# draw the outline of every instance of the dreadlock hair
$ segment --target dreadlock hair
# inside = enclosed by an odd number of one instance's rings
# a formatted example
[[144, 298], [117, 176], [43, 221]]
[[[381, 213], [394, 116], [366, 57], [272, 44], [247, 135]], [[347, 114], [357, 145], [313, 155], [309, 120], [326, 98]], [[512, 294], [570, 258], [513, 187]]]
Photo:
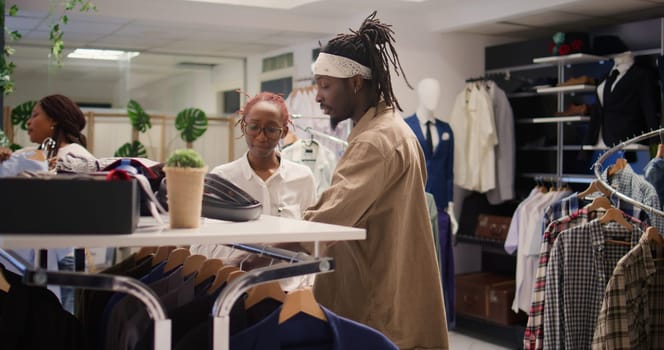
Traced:
[[377, 12], [375, 11], [365, 19], [357, 31], [350, 29], [351, 34], [339, 34], [322, 48], [320, 52], [346, 57], [370, 68], [376, 91], [385, 101], [388, 106], [396, 106], [401, 112], [402, 110], [392, 88], [390, 72], [391, 65], [398, 76], [400, 72], [409, 88], [414, 89], [408, 81], [401, 66], [398, 55], [393, 45], [396, 41], [393, 36], [394, 32], [390, 25], [382, 23], [376, 17]]
[[241, 117], [235, 125], [240, 124], [242, 135], [244, 135], [244, 127], [246, 124], [246, 117], [254, 106], [259, 102], [264, 101], [268, 102], [276, 106], [279, 110], [281, 119], [284, 125], [293, 124], [292, 122], [284, 100], [282, 96], [278, 94], [270, 92], [261, 92], [252, 97], [241, 91], [237, 91], [246, 95], [248, 100], [242, 109], [237, 112]]
[[41, 98], [38, 103], [45, 114], [55, 121], [54, 129], [52, 138], [56, 141], [56, 153], [61, 142], [72, 143], [76, 143], [86, 147], [87, 143], [86, 137], [81, 132], [86, 124], [85, 118], [78, 105], [66, 96], [58, 94], [54, 94]]

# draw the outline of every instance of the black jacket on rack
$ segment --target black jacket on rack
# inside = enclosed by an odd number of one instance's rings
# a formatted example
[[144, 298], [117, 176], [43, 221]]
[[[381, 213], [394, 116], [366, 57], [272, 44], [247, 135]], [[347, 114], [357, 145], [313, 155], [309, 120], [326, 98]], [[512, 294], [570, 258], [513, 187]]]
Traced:
[[658, 89], [654, 75], [649, 70], [633, 64], [619, 81], [618, 80], [611, 92], [598, 108], [593, 108], [589, 127], [583, 144], [593, 145], [597, 143], [600, 129], [605, 145], [611, 146], [645, 132], [659, 128], [658, 105]]
[[65, 350], [88, 349], [79, 320], [63, 309], [57, 297], [49, 290], [43, 287], [37, 287], [27, 286], [22, 283], [22, 277], [6, 270], [0, 264], [0, 269], [11, 286], [8, 292], [0, 291], [0, 348], [4, 350], [34, 349]]

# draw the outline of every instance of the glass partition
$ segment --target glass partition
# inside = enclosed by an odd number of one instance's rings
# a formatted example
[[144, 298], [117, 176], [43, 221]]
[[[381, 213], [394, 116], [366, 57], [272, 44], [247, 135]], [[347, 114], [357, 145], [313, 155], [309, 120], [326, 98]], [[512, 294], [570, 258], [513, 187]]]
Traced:
[[[192, 146], [203, 155], [207, 163], [211, 167], [234, 159], [237, 132], [233, 132], [234, 121], [236, 106], [224, 106], [229, 103], [237, 104], [237, 100], [229, 97], [229, 91], [245, 88], [246, 64], [244, 58], [233, 58], [142, 53], [135, 55], [125, 53], [117, 59], [95, 59], [66, 57], [72, 51], [65, 52], [62, 67], [57, 67], [49, 61], [48, 48], [15, 45], [15, 53], [12, 59], [16, 65], [14, 74], [15, 92], [5, 97], [5, 129], [13, 142], [25, 147], [36, 146], [30, 143], [26, 131], [14, 126], [6, 130], [11, 119], [8, 114], [11, 108], [30, 100], [37, 100], [44, 96], [55, 93], [64, 94], [78, 103], [89, 119], [85, 132], [89, 140], [88, 149], [98, 157], [111, 157], [120, 146], [135, 139], [145, 145], [148, 158], [161, 161], [174, 149], [187, 147], [175, 127], [174, 120], [179, 111], [192, 107], [202, 109], [210, 119], [208, 129]], [[136, 100], [151, 117], [152, 129], [140, 134], [133, 131], [127, 113], [128, 100]]]

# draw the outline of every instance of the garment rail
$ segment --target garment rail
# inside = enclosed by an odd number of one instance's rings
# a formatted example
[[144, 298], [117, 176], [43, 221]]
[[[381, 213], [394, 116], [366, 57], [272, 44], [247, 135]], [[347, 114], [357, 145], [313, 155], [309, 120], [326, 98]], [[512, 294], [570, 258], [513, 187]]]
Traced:
[[336, 143], [342, 144], [344, 147], [348, 147], [348, 142], [344, 140], [338, 138], [327, 134], [323, 132], [316, 130], [311, 127], [303, 127], [296, 125], [295, 124], [296, 128], [297, 128], [313, 135], [316, 136], [322, 137], [328, 140], [330, 140]]
[[616, 197], [638, 207], [643, 209], [650, 214], [655, 214], [660, 216], [664, 216], [664, 212], [659, 208], [654, 208], [648, 205], [639, 202], [616, 190], [601, 178], [601, 171], [603, 162], [609, 157], [619, 151], [623, 150], [627, 146], [643, 140], [658, 136], [664, 132], [664, 128], [654, 130], [620, 143], [612, 147], [600, 156], [597, 161], [593, 164], [594, 172], [596, 179], [600, 185], [609, 192], [611, 193], [611, 197]]
[[[254, 286], [286, 278], [311, 274], [325, 273], [333, 271], [334, 267], [334, 262], [332, 258], [323, 258], [317, 259], [302, 253], [293, 253], [284, 255], [279, 252], [275, 256], [273, 248], [259, 249], [259, 253], [269, 256], [292, 262], [291, 264], [258, 268], [250, 271], [233, 280], [229, 285], [225, 287], [219, 296], [215, 301], [212, 312], [213, 318], [213, 350], [229, 350], [230, 346], [230, 315], [231, 309], [236, 300], [245, 292]], [[240, 249], [244, 249], [248, 245], [234, 245]], [[249, 247], [256, 249], [254, 245]]]
[[59, 272], [40, 269], [35, 269], [18, 255], [11, 250], [0, 249], [0, 255], [23, 274], [23, 280], [26, 285], [39, 286], [54, 285], [69, 286], [87, 289], [122, 292], [132, 295], [144, 304], [150, 317], [154, 322], [154, 350], [166, 350], [171, 348], [171, 321], [166, 316], [165, 308], [157, 296], [150, 288], [140, 281], [128, 277], [100, 274], [88, 274], [72, 272]]

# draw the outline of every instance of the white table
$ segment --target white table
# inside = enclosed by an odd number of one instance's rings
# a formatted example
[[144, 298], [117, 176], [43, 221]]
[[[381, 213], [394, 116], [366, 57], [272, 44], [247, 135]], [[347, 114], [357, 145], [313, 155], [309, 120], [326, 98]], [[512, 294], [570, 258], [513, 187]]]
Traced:
[[0, 248], [13, 249], [32, 248], [39, 249], [69, 247], [125, 247], [204, 244], [261, 243], [288, 242], [307, 242], [345, 240], [362, 240], [366, 238], [366, 233], [364, 229], [263, 215], [258, 220], [246, 222], [233, 222], [210, 219], [204, 219], [199, 228], [193, 229], [170, 229], [167, 224], [158, 227], [153, 218], [141, 218], [138, 229], [132, 234], [12, 234], [0, 233]]

